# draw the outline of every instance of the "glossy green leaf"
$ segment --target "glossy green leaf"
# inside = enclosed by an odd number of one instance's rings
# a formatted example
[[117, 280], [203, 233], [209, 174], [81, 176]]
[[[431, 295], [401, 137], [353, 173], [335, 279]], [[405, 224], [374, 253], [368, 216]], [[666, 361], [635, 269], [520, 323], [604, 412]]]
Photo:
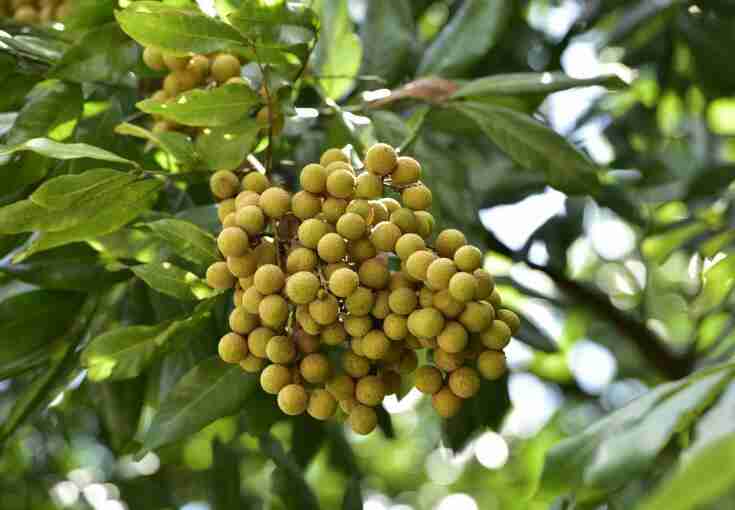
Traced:
[[282, 0], [267, 2], [243, 2], [237, 10], [227, 17], [236, 29], [247, 39], [248, 43], [257, 47], [258, 57], [263, 48], [287, 51], [295, 51], [301, 57], [305, 57], [306, 46], [314, 39], [318, 25], [318, 21], [312, 9], [302, 4], [291, 3]]
[[123, 454], [130, 450], [131, 443], [135, 434], [142, 406], [145, 381], [141, 379], [136, 381], [110, 382], [91, 384], [87, 386], [89, 398], [99, 414], [101, 425], [105, 435], [109, 438], [109, 445], [113, 451], [119, 454]]
[[272, 475], [273, 490], [281, 499], [286, 508], [297, 508], [301, 510], [318, 510], [320, 507], [315, 495], [305, 480], [303, 471], [293, 459], [285, 453], [280, 443], [269, 435], [259, 437], [260, 450], [275, 463], [276, 469]]
[[349, 15], [346, 2], [339, 0], [324, 0], [321, 4], [320, 18], [322, 27], [314, 58], [314, 66], [318, 71], [319, 77], [318, 82], [325, 96], [336, 100], [343, 96], [354, 87], [354, 79], [359, 71], [362, 49], [361, 41], [354, 31]]
[[425, 52], [416, 73], [423, 76], [430, 75], [437, 75], [445, 77], [460, 77], [481, 60], [497, 43], [507, 23], [513, 7], [513, 2], [506, 0], [466, 0], [450, 21], [443, 29]]
[[114, 170], [104, 168], [91, 170], [79, 175], [65, 175], [57, 177], [41, 185], [30, 197], [32, 202], [48, 210], [59, 211], [71, 208], [92, 200], [100, 194], [114, 192], [133, 182], [137, 178], [133, 175]]
[[409, 60], [416, 45], [415, 28], [409, 0], [373, 0], [367, 4], [366, 18], [360, 32], [363, 48], [363, 60], [360, 72], [364, 74], [381, 76], [391, 83], [406, 71], [406, 67], [412, 65]]
[[708, 225], [704, 222], [695, 221], [682, 226], [670, 229], [662, 233], [650, 236], [645, 239], [641, 245], [641, 249], [644, 255], [659, 264], [664, 262], [672, 253], [678, 249], [685, 243], [695, 237], [705, 232], [709, 229]]
[[708, 311], [722, 303], [730, 294], [735, 285], [735, 255], [728, 255], [707, 269], [703, 276], [703, 286], [701, 291], [695, 300], [692, 306], [692, 312], [698, 316], [702, 315]]
[[196, 138], [196, 149], [208, 169], [213, 171], [220, 170], [231, 170], [241, 166], [248, 154], [254, 149], [261, 127], [253, 118], [246, 118], [230, 126], [222, 126], [204, 130]]
[[157, 291], [180, 300], [187, 301], [199, 300], [213, 295], [212, 289], [201, 279], [194, 274], [172, 264], [168, 262], [155, 262], [131, 267], [134, 273], [151, 287]]
[[133, 136], [151, 141], [172, 156], [186, 168], [192, 168], [197, 162], [198, 156], [189, 137], [181, 133], [173, 132], [154, 133], [136, 125], [128, 123], [123, 123], [115, 127], [115, 132], [121, 134]]
[[24, 151], [31, 151], [49, 158], [64, 160], [87, 158], [105, 161], [121, 163], [138, 166], [136, 162], [121, 157], [109, 151], [83, 143], [61, 143], [45, 138], [35, 138], [13, 146], [4, 146], [0, 145], [0, 156], [4, 156]]
[[150, 229], [156, 236], [160, 238], [176, 253], [183, 258], [197, 264], [204, 270], [211, 264], [221, 259], [214, 236], [192, 223], [175, 219], [165, 219], [143, 224], [146, 228]]
[[463, 85], [452, 95], [452, 99], [465, 98], [474, 98], [486, 96], [497, 96], [533, 94], [546, 95], [555, 92], [578, 87], [599, 86], [614, 88], [620, 88], [626, 84], [616, 75], [602, 75], [598, 77], [581, 79], [573, 78], [561, 72], [545, 73], [515, 73], [490, 76], [473, 80]]
[[184, 375], [176, 384], [162, 403], [144, 437], [144, 448], [150, 450], [182, 439], [196, 432], [217, 419], [237, 413], [258, 386], [258, 376], [244, 372], [238, 365], [228, 365], [216, 356], [201, 362]]

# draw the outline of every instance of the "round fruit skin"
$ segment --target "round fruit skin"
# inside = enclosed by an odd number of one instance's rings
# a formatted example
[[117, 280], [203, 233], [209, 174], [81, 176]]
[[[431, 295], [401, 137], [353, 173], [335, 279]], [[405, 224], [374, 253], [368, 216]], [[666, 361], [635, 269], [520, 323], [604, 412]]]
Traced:
[[377, 413], [371, 408], [358, 403], [351, 409], [348, 420], [353, 432], [362, 435], [366, 435], [372, 432], [377, 425]]
[[460, 398], [453, 393], [448, 387], [444, 387], [432, 397], [432, 404], [437, 413], [444, 418], [450, 418], [456, 415], [461, 408], [462, 402]]
[[248, 353], [247, 340], [237, 333], [228, 333], [221, 338], [218, 345], [218, 352], [221, 359], [227, 363], [238, 363], [244, 359]]
[[484, 331], [480, 334], [480, 338], [484, 346], [489, 349], [501, 351], [509, 343], [512, 333], [510, 327], [503, 321], [498, 319], [494, 319], [489, 328]]
[[313, 273], [305, 271], [300, 271], [289, 277], [286, 284], [286, 293], [291, 300], [297, 304], [307, 304], [315, 299], [320, 286], [319, 278]]
[[314, 390], [310, 396], [307, 411], [310, 416], [319, 420], [327, 420], [335, 414], [337, 405], [337, 401], [327, 390], [319, 388]]
[[383, 399], [385, 395], [385, 385], [381, 377], [377, 376], [366, 376], [357, 381], [355, 390], [355, 394], [358, 401], [362, 404], [373, 407], [378, 405]]
[[473, 369], [469, 367], [461, 367], [450, 374], [448, 381], [448, 385], [451, 391], [460, 398], [467, 399], [472, 397], [480, 390], [480, 378], [477, 372]]
[[428, 366], [418, 367], [415, 373], [415, 385], [418, 390], [426, 394], [436, 394], [441, 388], [443, 384], [441, 372], [436, 367]]
[[479, 355], [477, 361], [477, 367], [478, 371], [485, 379], [494, 380], [498, 379], [506, 373], [507, 369], [505, 356], [501, 351], [486, 350]]
[[291, 373], [288, 367], [284, 365], [272, 364], [264, 368], [260, 377], [260, 383], [263, 390], [267, 393], [276, 395], [286, 386], [291, 383]]
[[285, 414], [293, 416], [303, 414], [306, 410], [308, 403], [308, 395], [303, 386], [296, 384], [289, 384], [281, 389], [278, 393], [277, 400], [279, 407]]
[[369, 172], [382, 176], [391, 173], [397, 164], [397, 155], [394, 149], [390, 145], [382, 143], [377, 143], [368, 150], [365, 159], [365, 166]]
[[209, 266], [206, 273], [206, 280], [209, 286], [215, 289], [225, 289], [230, 288], [234, 285], [235, 279], [229, 270], [226, 263], [219, 261], [221, 262], [216, 262]]
[[313, 353], [308, 355], [301, 360], [300, 367], [301, 374], [307, 382], [314, 384], [325, 382], [329, 377], [330, 373], [330, 366], [328, 358], [324, 355], [319, 353]]
[[497, 318], [502, 321], [506, 323], [510, 329], [512, 334], [516, 334], [520, 328], [521, 324], [520, 318], [515, 313], [510, 310], [506, 309], [499, 309], [497, 312]]

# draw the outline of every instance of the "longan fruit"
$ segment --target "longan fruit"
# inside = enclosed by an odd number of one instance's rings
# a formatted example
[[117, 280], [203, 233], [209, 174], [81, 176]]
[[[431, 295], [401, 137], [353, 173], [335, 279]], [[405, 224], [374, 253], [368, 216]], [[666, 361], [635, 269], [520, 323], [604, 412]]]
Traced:
[[266, 295], [261, 301], [258, 307], [258, 313], [260, 316], [262, 323], [267, 326], [278, 329], [284, 325], [288, 318], [289, 310], [287, 301], [281, 296], [277, 294], [273, 294], [271, 295]]
[[180, 56], [169, 54], [164, 53], [162, 59], [168, 69], [172, 71], [180, 71], [186, 69], [189, 62], [189, 57], [184, 56]]
[[245, 255], [249, 248], [249, 239], [247, 233], [239, 227], [227, 227], [221, 231], [217, 240], [217, 244], [220, 251], [225, 257], [239, 257]]
[[248, 287], [243, 293], [241, 301], [242, 306], [246, 309], [248, 313], [257, 314], [259, 309], [259, 306], [264, 296], [258, 292], [255, 287]]
[[418, 298], [415, 291], [410, 288], [402, 287], [392, 291], [389, 295], [388, 305], [392, 312], [401, 315], [408, 315], [415, 310], [418, 304]]
[[250, 171], [242, 178], [242, 186], [244, 190], [253, 192], [261, 195], [264, 192], [271, 186], [270, 181], [267, 176], [257, 171]]
[[230, 214], [234, 213], [236, 210], [235, 199], [226, 199], [217, 204], [217, 212], [220, 222], [223, 222], [226, 217]]
[[362, 339], [362, 347], [365, 357], [374, 360], [383, 359], [390, 349], [390, 341], [382, 330], [372, 330], [365, 335]]
[[223, 222], [222, 220], [222, 228], [236, 227], [238, 226], [236, 220], [236, 213], [231, 213], [226, 216]]
[[313, 218], [321, 212], [322, 202], [320, 197], [307, 191], [300, 191], [293, 195], [291, 208], [295, 216], [302, 220]]
[[417, 251], [426, 249], [425, 241], [418, 235], [414, 233], [405, 233], [397, 241], [395, 245], [395, 254], [403, 261], [407, 260], [410, 255]]
[[331, 163], [338, 161], [345, 162], [345, 163], [349, 162], [348, 156], [341, 150], [337, 148], [331, 148], [323, 153], [320, 159], [320, 165], [325, 167]]
[[303, 329], [305, 331], [309, 334], [314, 335], [320, 334], [321, 327], [311, 316], [308, 310], [308, 305], [298, 305], [296, 309], [296, 319]]
[[492, 321], [491, 326], [482, 332], [479, 337], [483, 345], [489, 349], [496, 350], [501, 350], [508, 345], [512, 334], [509, 326], [503, 320], [497, 319]]
[[323, 328], [320, 334], [320, 339], [321, 343], [331, 346], [339, 345], [345, 342], [347, 338], [347, 333], [343, 324], [339, 322], [335, 322]]
[[390, 221], [399, 227], [403, 233], [416, 233], [418, 230], [418, 224], [415, 213], [410, 208], [401, 207], [390, 213]]
[[520, 319], [517, 314], [510, 310], [501, 308], [497, 312], [497, 319], [502, 321], [508, 326], [510, 330], [512, 335], [515, 335], [518, 331], [520, 329], [521, 323]]
[[307, 164], [302, 170], [300, 174], [300, 185], [305, 191], [316, 194], [323, 194], [326, 190], [327, 172], [323, 165], [317, 164]]
[[334, 171], [339, 170], [345, 170], [349, 172], [355, 176], [355, 170], [349, 162], [335, 161], [328, 164], [325, 168], [327, 172], [327, 176], [331, 175]]
[[438, 346], [443, 350], [449, 353], [461, 353], [466, 347], [469, 340], [468, 334], [464, 327], [458, 322], [452, 321], [447, 323], [442, 331], [437, 338]]
[[451, 296], [458, 301], [465, 303], [475, 299], [478, 286], [476, 278], [472, 274], [464, 272], [458, 272], [451, 277], [448, 289]]
[[377, 319], [383, 319], [390, 314], [390, 310], [388, 302], [389, 292], [387, 291], [380, 291], [375, 294], [375, 301], [370, 313]]
[[170, 72], [164, 79], [162, 86], [163, 89], [169, 97], [174, 97], [178, 96], [182, 92], [188, 90], [184, 80], [179, 72]]
[[352, 408], [349, 414], [348, 421], [352, 430], [357, 434], [364, 435], [370, 434], [377, 427], [377, 413], [370, 407], [359, 404], [355, 404]]
[[312, 384], [324, 383], [329, 377], [331, 372], [330, 364], [328, 359], [325, 355], [318, 353], [312, 353], [304, 357], [300, 363], [300, 372], [305, 381]]
[[391, 175], [392, 184], [399, 186], [409, 185], [418, 181], [421, 176], [421, 167], [418, 161], [410, 157], [402, 156], [397, 158], [396, 166]]
[[395, 199], [390, 197], [386, 197], [379, 200], [382, 205], [385, 206], [390, 216], [394, 212], [401, 208], [401, 204]]
[[367, 225], [363, 217], [355, 213], [347, 212], [338, 219], [336, 226], [337, 233], [349, 240], [356, 240], [361, 238], [366, 232]]
[[343, 400], [339, 400], [338, 403], [340, 408], [344, 413], [348, 415], [359, 403], [357, 401], [354, 397], [350, 397]]
[[[493, 277], [484, 269], [480, 268], [475, 270], [473, 274], [477, 282], [476, 299], [489, 299], [495, 292], [495, 283]], [[495, 306], [500, 306], [500, 303], [492, 303]], [[491, 302], [494, 300], [490, 299]]]
[[490, 350], [481, 352], [477, 359], [477, 368], [482, 377], [489, 380], [496, 380], [503, 376], [507, 370], [506, 359], [504, 353], [500, 351]]
[[385, 334], [389, 339], [397, 341], [398, 340], [402, 340], [408, 336], [407, 317], [400, 315], [394, 313], [387, 316], [383, 322], [383, 330]]
[[426, 210], [430, 208], [432, 204], [432, 193], [429, 188], [422, 184], [418, 184], [404, 189], [401, 195], [402, 201], [405, 206], [413, 210]]
[[417, 250], [409, 255], [405, 263], [405, 268], [408, 274], [417, 281], [422, 281], [426, 280], [427, 272], [429, 265], [434, 262], [435, 256], [430, 250]]
[[379, 405], [385, 396], [385, 385], [383, 379], [378, 376], [365, 376], [357, 381], [355, 389], [355, 398], [362, 404], [373, 407]]
[[313, 249], [317, 248], [319, 240], [329, 232], [329, 228], [326, 223], [321, 220], [314, 218], [310, 218], [302, 222], [298, 229], [297, 234], [299, 241], [304, 247]]
[[375, 199], [381, 197], [383, 194], [383, 182], [381, 177], [375, 174], [367, 172], [364, 172], [357, 176], [356, 181], [355, 196], [366, 199]]
[[350, 351], [345, 351], [342, 356], [342, 365], [346, 374], [353, 378], [361, 378], [368, 374], [370, 369], [370, 361], [366, 358], [358, 355]]
[[422, 238], [426, 239], [431, 237], [433, 230], [435, 222], [434, 218], [429, 212], [425, 211], [415, 211], [415, 215], [417, 227], [417, 232]]
[[29, 5], [21, 5], [14, 11], [13, 17], [17, 22], [25, 24], [31, 24], [38, 23], [39, 19], [39, 13], [33, 6]]
[[448, 289], [450, 280], [456, 273], [456, 267], [451, 259], [447, 258], [438, 258], [431, 263], [427, 269], [426, 278], [428, 286], [436, 291]]
[[400, 359], [397, 366], [398, 370], [400, 374], [409, 374], [415, 371], [418, 365], [418, 357], [416, 353], [409, 348], [407, 348], [402, 351]]
[[325, 279], [329, 280], [334, 272], [340, 269], [345, 268], [351, 268], [352, 266], [343, 261], [339, 261], [334, 263], [330, 263], [322, 267]]
[[239, 364], [242, 369], [246, 372], [251, 373], [257, 373], [261, 371], [267, 362], [263, 359], [250, 354], [243, 360]]
[[211, 191], [216, 198], [225, 199], [233, 197], [237, 194], [240, 188], [240, 183], [237, 177], [232, 171], [221, 170], [212, 174], [209, 182]]
[[376, 256], [377, 252], [375, 248], [368, 238], [362, 238], [347, 243], [348, 254], [351, 260], [357, 263], [361, 263]]
[[390, 275], [388, 289], [391, 291], [401, 288], [407, 288], [415, 291], [415, 282], [406, 272], [402, 271], [393, 271]]
[[370, 240], [377, 250], [381, 252], [393, 252], [395, 248], [397, 241], [401, 238], [402, 234], [401, 230], [395, 223], [384, 221], [377, 224], [373, 229], [370, 235]]
[[390, 174], [396, 167], [398, 158], [394, 148], [387, 144], [383, 143], [377, 143], [368, 150], [365, 157], [365, 165], [367, 170], [372, 173], [382, 176]]
[[414, 382], [415, 387], [421, 392], [425, 394], [435, 394], [442, 388], [443, 380], [441, 371], [435, 367], [429, 365], [420, 367], [415, 371]]
[[297, 247], [290, 252], [286, 260], [286, 271], [291, 274], [302, 271], [311, 271], [315, 269], [318, 263], [318, 259], [316, 253], [310, 249], [302, 247]]
[[146, 47], [143, 52], [142, 57], [145, 64], [151, 69], [158, 71], [163, 71], [166, 67], [165, 63], [163, 59], [163, 54], [159, 49], [152, 47]]
[[497, 289], [495, 287], [487, 298], [485, 298], [495, 309], [499, 309], [502, 305], [502, 299]]
[[433, 395], [432, 400], [432, 406], [440, 417], [447, 419], [453, 417], [461, 410], [462, 400], [451, 391], [448, 387], [445, 387]]
[[273, 264], [265, 264], [258, 268], [254, 275], [254, 285], [259, 292], [264, 295], [275, 294], [283, 289], [285, 282], [285, 276], [281, 268]]
[[266, 346], [271, 338], [275, 335], [274, 331], [267, 327], [262, 326], [254, 329], [247, 337], [248, 347], [250, 354], [262, 359], [267, 358]]
[[290, 194], [285, 190], [278, 187], [270, 187], [261, 193], [258, 204], [261, 209], [268, 217], [278, 219], [282, 218], [290, 209]]
[[246, 190], [242, 190], [235, 198], [235, 206], [237, 210], [249, 206], [257, 206], [259, 201], [260, 195], [254, 191]]
[[307, 304], [315, 299], [320, 288], [320, 282], [318, 277], [313, 273], [305, 271], [299, 271], [289, 277], [286, 283], [286, 294], [293, 303], [300, 304]]
[[238, 278], [243, 278], [253, 275], [257, 267], [257, 259], [251, 251], [239, 257], [227, 257], [226, 261], [229, 271]]
[[335, 297], [331, 295], [328, 295], [323, 298], [320, 298], [309, 303], [308, 307], [309, 313], [316, 323], [322, 326], [328, 326], [336, 321], [339, 309], [338, 303]]
[[292, 335], [297, 347], [298, 351], [303, 354], [310, 354], [318, 351], [320, 347], [320, 340], [318, 336], [310, 334], [302, 329], [295, 329]]
[[436, 308], [424, 308], [415, 311], [410, 314], [408, 320], [408, 327], [410, 332], [418, 338], [432, 338], [438, 336], [444, 328], [445, 320], [442, 314]]
[[390, 216], [388, 210], [385, 206], [381, 201], [374, 200], [369, 202], [369, 205], [371, 210], [372, 220], [369, 221], [369, 224], [376, 225], [384, 221], [388, 221]]
[[333, 396], [329, 392], [324, 389], [319, 388], [314, 390], [310, 396], [307, 411], [309, 415], [318, 420], [326, 420], [330, 418], [335, 414], [337, 406], [337, 402]]
[[322, 212], [324, 219], [333, 224], [337, 222], [340, 217], [344, 214], [348, 205], [348, 201], [342, 198], [332, 197], [327, 197], [322, 204]]
[[453, 298], [447, 289], [434, 293], [433, 298], [433, 306], [442, 312], [443, 315], [448, 318], [458, 318], [465, 308], [465, 304]]
[[452, 258], [457, 250], [461, 247], [467, 244], [465, 236], [461, 231], [454, 229], [444, 229], [437, 237], [435, 243], [435, 248], [440, 257]]
[[474, 301], [467, 303], [465, 309], [459, 317], [459, 321], [466, 327], [469, 332], [474, 333], [479, 333], [490, 326], [495, 314], [492, 306], [484, 302], [477, 302]]
[[483, 256], [481, 250], [474, 246], [470, 245], [465, 245], [458, 248], [454, 254], [454, 262], [460, 271], [471, 273], [480, 268], [482, 264], [482, 260]]
[[292, 416], [303, 414], [306, 410], [308, 403], [308, 395], [304, 387], [298, 384], [288, 384], [278, 392], [277, 401], [279, 408], [286, 414]]
[[265, 225], [265, 216], [260, 208], [256, 205], [248, 205], [237, 210], [236, 215], [236, 224], [243, 229], [250, 235], [257, 235], [263, 232]]
[[363, 218], [367, 223], [370, 218], [372, 211], [372, 209], [369, 201], [361, 198], [351, 199], [346, 208], [346, 213], [352, 213], [357, 214]]
[[348, 375], [344, 374], [333, 376], [326, 384], [326, 390], [332, 394], [334, 398], [340, 401], [354, 397], [355, 384], [352, 378]]
[[229, 316], [229, 325], [231, 330], [242, 335], [246, 335], [256, 328], [259, 324], [259, 320], [258, 315], [248, 313], [243, 306], [238, 306], [233, 309]]
[[368, 288], [363, 286], [359, 286], [345, 299], [345, 307], [350, 314], [356, 316], [364, 316], [369, 314], [375, 300], [374, 292]]
[[260, 378], [260, 383], [263, 390], [269, 394], [276, 395], [286, 386], [292, 383], [292, 378], [290, 369], [287, 366], [279, 364], [272, 364], [265, 367], [261, 373]]
[[359, 277], [353, 270], [346, 268], [341, 268], [334, 272], [329, 279], [329, 290], [337, 297], [345, 298], [352, 294], [356, 290], [359, 285]]
[[327, 262], [334, 263], [344, 258], [347, 252], [347, 248], [346, 243], [340, 235], [336, 233], [328, 233], [321, 238], [317, 244], [317, 253], [321, 259]]
[[218, 344], [218, 352], [221, 359], [227, 363], [238, 363], [244, 359], [248, 354], [247, 340], [239, 334], [232, 332], [222, 336]]
[[199, 77], [200, 81], [207, 77], [208, 73], [209, 75], [210, 62], [208, 57], [204, 55], [193, 55], [189, 61], [187, 68], [188, 69], [196, 73]]
[[368, 316], [346, 316], [344, 322], [344, 326], [347, 333], [353, 337], [363, 337], [373, 328], [373, 320]]
[[422, 308], [428, 308], [433, 306], [442, 311], [444, 311], [439, 307], [434, 304], [434, 292], [424, 285], [419, 291], [418, 295], [419, 301], [419, 306]]
[[224, 82], [231, 78], [236, 77], [240, 75], [240, 63], [237, 57], [229, 54], [220, 54], [215, 57], [211, 63], [211, 76], [218, 82]]
[[331, 196], [344, 199], [350, 198], [354, 195], [355, 185], [356, 183], [354, 174], [344, 169], [337, 169], [328, 175], [326, 185], [327, 191]]
[[386, 262], [376, 257], [367, 260], [361, 263], [358, 272], [360, 281], [363, 285], [373, 289], [382, 289], [386, 287], [389, 281], [390, 274]]
[[266, 352], [268, 359], [274, 363], [283, 364], [287, 364], [295, 360], [297, 353], [295, 343], [290, 338], [283, 336], [273, 336], [268, 342], [266, 346]]
[[233, 288], [235, 281], [235, 279], [225, 262], [219, 261], [209, 266], [206, 272], [206, 280], [209, 286], [214, 289], [224, 289]]

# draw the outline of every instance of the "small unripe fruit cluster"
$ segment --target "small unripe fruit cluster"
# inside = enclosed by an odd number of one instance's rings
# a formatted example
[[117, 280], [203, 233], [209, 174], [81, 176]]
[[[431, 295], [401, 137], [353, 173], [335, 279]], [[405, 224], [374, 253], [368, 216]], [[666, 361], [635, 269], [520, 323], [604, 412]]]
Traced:
[[[213, 263], [206, 276], [212, 288], [234, 288], [235, 307], [230, 318], [231, 331], [220, 340], [219, 351], [224, 362], [239, 363], [245, 371], [259, 372], [262, 390], [275, 395], [280, 409], [289, 416], [305, 413], [323, 421], [341, 412], [356, 433], [369, 434], [377, 424], [376, 408], [385, 396], [401, 391], [410, 375], [417, 389], [431, 396], [434, 409], [445, 419], [458, 413], [464, 401], [478, 394], [482, 379], [499, 379], [506, 371], [504, 348], [521, 325], [517, 315], [503, 306], [492, 276], [482, 267], [483, 253], [469, 244], [460, 230], [448, 229], [433, 236], [434, 220], [429, 211], [433, 194], [420, 180], [422, 167], [414, 158], [398, 156], [392, 147], [378, 143], [367, 152], [363, 171], [358, 173], [345, 153], [337, 149], [326, 150], [319, 162], [305, 166], [300, 175], [301, 191], [293, 194], [272, 185], [264, 175], [252, 171], [241, 179], [233, 172], [221, 171], [211, 175], [210, 188], [217, 199], [223, 228], [217, 242], [226, 262]], [[419, 368], [417, 351], [426, 349], [431, 363]], [[383, 196], [388, 189], [402, 200]]]
[[61, 20], [69, 14], [72, 5], [70, 0], [0, 0], [0, 17], [10, 17], [19, 23], [26, 24], [48, 24], [58, 20]]

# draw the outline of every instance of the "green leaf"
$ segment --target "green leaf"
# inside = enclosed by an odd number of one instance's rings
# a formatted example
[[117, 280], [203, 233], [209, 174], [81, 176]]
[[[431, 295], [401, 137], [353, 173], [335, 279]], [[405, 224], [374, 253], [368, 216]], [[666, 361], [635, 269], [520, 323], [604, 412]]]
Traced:
[[194, 274], [178, 267], [168, 262], [153, 262], [151, 263], [135, 266], [131, 268], [134, 273], [151, 287], [159, 292], [183, 301], [190, 301], [203, 299], [213, 295], [212, 289], [202, 280]]
[[149, 229], [158, 237], [165, 241], [179, 256], [196, 264], [205, 269], [214, 262], [221, 259], [214, 236], [192, 223], [175, 219], [164, 219], [142, 225]]
[[466, 0], [451, 20], [443, 29], [425, 52], [416, 73], [421, 76], [438, 75], [445, 77], [461, 77], [473, 66], [479, 63], [497, 43], [513, 9], [513, 2], [506, 0]]
[[258, 382], [257, 376], [245, 372], [237, 365], [227, 365], [217, 355], [201, 362], [184, 375], [173, 388], [164, 400], [150, 427], [145, 434], [143, 444], [145, 449], [151, 450], [184, 438], [196, 432], [217, 419], [237, 413], [253, 392], [257, 390]]
[[103, 168], [91, 170], [77, 175], [63, 175], [50, 180], [41, 185], [30, 197], [31, 201], [47, 210], [60, 211], [78, 206], [93, 199], [103, 193], [115, 192], [137, 179], [134, 175], [110, 169]]
[[236, 83], [232, 83], [211, 89], [195, 89], [179, 95], [175, 100], [167, 102], [161, 102], [151, 99], [144, 100], [135, 106], [146, 113], [159, 115], [167, 119], [189, 126], [211, 127], [224, 126], [236, 123], [248, 115], [253, 107], [259, 103], [259, 96], [247, 85]]
[[277, 467], [272, 476], [273, 484], [273, 490], [282, 500], [286, 508], [292, 508], [302, 510], [319, 510], [320, 506], [314, 494], [305, 479], [303, 471], [295, 461], [285, 453], [280, 443], [267, 434], [259, 438], [260, 448], [263, 454], [269, 457]]
[[255, 119], [245, 118], [233, 125], [206, 129], [196, 138], [196, 149], [209, 170], [231, 170], [240, 166], [248, 155], [254, 148], [257, 141], [260, 128]]
[[347, 485], [341, 506], [342, 510], [361, 510], [364, 508], [364, 504], [362, 494], [360, 478], [353, 477]]
[[669, 229], [665, 232], [647, 237], [641, 244], [641, 250], [646, 257], [650, 259], [655, 263], [660, 264], [664, 262], [672, 253], [681, 247], [684, 243], [709, 230], [709, 226], [704, 221], [689, 222], [681, 226]]
[[139, 418], [141, 411], [145, 385], [145, 380], [141, 379], [136, 381], [91, 384], [87, 385], [88, 395], [99, 416], [104, 436], [109, 439], [109, 445], [114, 452], [121, 455], [130, 451], [130, 446], [136, 431]]
[[314, 67], [318, 70], [319, 76], [318, 82], [325, 96], [337, 100], [350, 91], [354, 85], [354, 78], [358, 75], [362, 53], [362, 47], [360, 39], [355, 33], [349, 15], [346, 2], [339, 0], [324, 0], [321, 4], [320, 18], [322, 27], [319, 41], [315, 50]]
[[189, 137], [181, 133], [173, 132], [153, 133], [145, 129], [130, 123], [123, 123], [115, 127], [115, 132], [121, 134], [133, 136], [149, 140], [171, 155], [186, 168], [191, 168], [197, 163], [198, 159], [194, 146]]
[[196, 53], [203, 54], [231, 50], [245, 51], [245, 41], [238, 31], [226, 24], [195, 10], [176, 7], [153, 1], [137, 1], [132, 3], [125, 9], [115, 13], [117, 21], [125, 32], [143, 46], [152, 46], [177, 54]]
[[594, 78], [578, 79], [572, 78], [562, 72], [545, 73], [515, 73], [490, 76], [473, 80], [460, 87], [452, 96], [453, 99], [464, 98], [474, 98], [486, 96], [511, 96], [529, 94], [536, 94], [545, 95], [555, 92], [578, 87], [584, 87], [596, 85], [613, 88], [620, 88], [626, 85], [617, 75], [612, 74], [602, 75]]
[[62, 57], [50, 71], [51, 76], [75, 82], [98, 82], [124, 85], [132, 88], [136, 84], [129, 73], [138, 63], [140, 51], [138, 45], [125, 34], [115, 22], [87, 31]]
[[363, 59], [360, 73], [380, 76], [390, 83], [394, 82], [407, 72], [413, 65], [409, 60], [416, 43], [415, 29], [411, 7], [411, 2], [407, 0], [373, 0], [367, 4], [366, 17], [361, 29], [361, 37], [363, 49]]
[[307, 55], [307, 46], [314, 40], [318, 25], [318, 20], [313, 10], [305, 5], [291, 3], [281, 0], [266, 3], [258, 2], [243, 2], [237, 11], [228, 16], [229, 21], [248, 41], [252, 45], [257, 47], [257, 57], [261, 57], [262, 49], [289, 51], [293, 52], [303, 60]]
[[707, 269], [703, 276], [703, 286], [701, 291], [695, 300], [692, 306], [692, 313], [696, 316], [701, 316], [722, 303], [730, 294], [735, 285], [735, 255], [728, 255]]
[[561, 136], [548, 127], [526, 115], [506, 108], [473, 102], [454, 103], [455, 108], [476, 122], [483, 132], [501, 149], [520, 165], [528, 169], [544, 173], [549, 184], [565, 192], [572, 194], [594, 193], [600, 188], [597, 176], [597, 166], [571, 145]]
[[686, 464], [703, 450], [714, 442], [726, 436], [735, 434], [735, 384], [731, 384], [718, 400], [697, 423], [695, 434], [695, 440], [692, 444], [684, 453], [682, 457], [682, 462]]
[[5, 156], [24, 151], [31, 151], [46, 157], [63, 160], [86, 158], [127, 164], [138, 166], [136, 162], [126, 159], [106, 150], [83, 143], [61, 143], [45, 138], [34, 138], [13, 146], [6, 146], [0, 145], [0, 156]]

